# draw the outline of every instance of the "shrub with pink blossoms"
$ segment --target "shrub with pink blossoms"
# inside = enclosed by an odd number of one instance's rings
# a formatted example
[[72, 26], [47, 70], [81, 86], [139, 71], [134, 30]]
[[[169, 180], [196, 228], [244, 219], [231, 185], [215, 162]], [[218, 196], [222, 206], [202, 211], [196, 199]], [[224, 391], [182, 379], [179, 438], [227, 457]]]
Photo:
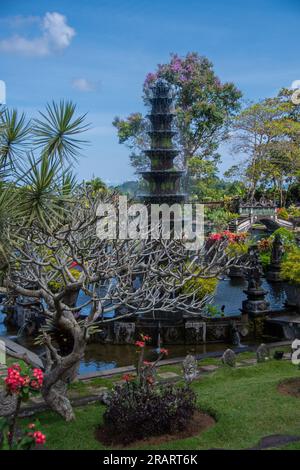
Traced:
[[12, 449], [16, 450], [32, 448], [35, 444], [45, 444], [46, 438], [44, 434], [35, 428], [36, 424], [30, 424], [28, 428], [30, 430], [23, 431], [21, 436], [15, 438], [16, 432], [17, 418], [20, 411], [22, 401], [28, 400], [30, 396], [39, 393], [43, 385], [44, 377], [43, 371], [38, 368], [33, 368], [29, 366], [17, 364], [14, 364], [7, 369], [7, 375], [4, 381], [5, 387], [8, 394], [17, 396], [16, 406], [15, 411], [9, 419], [0, 418], [0, 449]]

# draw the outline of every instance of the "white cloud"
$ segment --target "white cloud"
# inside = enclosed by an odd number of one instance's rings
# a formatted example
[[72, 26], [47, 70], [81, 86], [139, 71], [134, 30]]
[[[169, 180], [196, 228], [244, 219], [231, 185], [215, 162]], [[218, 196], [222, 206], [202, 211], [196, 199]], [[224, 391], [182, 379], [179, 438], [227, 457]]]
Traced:
[[72, 84], [73, 88], [79, 91], [88, 92], [93, 91], [95, 88], [95, 84], [87, 79], [85, 78], [75, 78], [77, 79], [73, 79]]
[[294, 80], [291, 85], [290, 88], [293, 90], [295, 90], [300, 88], [300, 80]]
[[41, 35], [34, 38], [29, 38], [16, 34], [8, 38], [0, 40], [0, 51], [8, 53], [14, 53], [32, 56], [45, 56], [57, 50], [62, 50], [69, 46], [73, 38], [76, 33], [74, 29], [67, 24], [67, 20], [65, 16], [56, 12], [47, 12], [44, 17], [39, 19], [40, 26], [42, 31]]

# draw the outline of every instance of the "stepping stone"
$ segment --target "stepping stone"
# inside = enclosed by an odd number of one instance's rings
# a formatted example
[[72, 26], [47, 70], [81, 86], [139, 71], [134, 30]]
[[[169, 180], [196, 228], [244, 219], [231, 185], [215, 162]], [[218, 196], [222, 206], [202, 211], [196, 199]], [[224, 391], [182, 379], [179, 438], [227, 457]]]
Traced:
[[213, 372], [219, 368], [219, 366], [215, 365], [202, 365], [204, 366], [200, 366], [200, 370], [203, 372]]
[[246, 359], [242, 361], [243, 364], [248, 365], [255, 365], [257, 362], [258, 361], [254, 358], [250, 359]]
[[158, 376], [160, 379], [167, 380], [172, 380], [180, 377], [179, 375], [173, 372], [162, 372], [164, 373], [159, 373]]

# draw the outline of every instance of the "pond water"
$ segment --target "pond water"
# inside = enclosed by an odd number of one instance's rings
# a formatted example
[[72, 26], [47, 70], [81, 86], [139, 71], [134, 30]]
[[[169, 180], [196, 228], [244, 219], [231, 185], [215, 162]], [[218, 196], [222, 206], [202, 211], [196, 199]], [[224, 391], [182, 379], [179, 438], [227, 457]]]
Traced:
[[[239, 315], [242, 302], [246, 297], [243, 291], [247, 288], [247, 280], [240, 278], [236, 278], [232, 279], [225, 279], [220, 281], [217, 287], [217, 290], [214, 298], [213, 305], [219, 309], [225, 304], [225, 308], [224, 312], [226, 316]], [[266, 299], [270, 302], [270, 310], [278, 310], [282, 309], [286, 298], [285, 291], [282, 283], [269, 283], [266, 279], [262, 279], [262, 288], [267, 291]]]
[[[136, 348], [131, 345], [91, 344], [87, 346], [85, 357], [80, 366], [80, 373], [95, 371], [99, 371], [116, 367], [134, 364], [136, 360]], [[225, 315], [239, 315], [242, 302], [246, 297], [243, 291], [247, 286], [247, 281], [243, 279], [224, 279], [219, 282], [213, 304], [220, 309], [222, 305], [225, 305]], [[218, 343], [212, 344], [193, 346], [178, 345], [168, 346], [169, 354], [169, 358], [184, 356], [189, 350], [196, 354], [200, 354], [219, 350], [223, 350], [231, 346], [225, 344]], [[264, 289], [268, 291], [267, 299], [270, 303], [271, 310], [278, 310], [282, 309], [285, 299], [285, 293], [282, 284], [270, 284], [264, 279], [262, 285]], [[1, 310], [0, 305], [0, 336], [9, 336], [16, 341], [16, 331], [7, 331], [3, 321], [5, 317]], [[153, 360], [157, 357], [154, 349], [150, 347], [146, 351], [146, 359]], [[18, 339], [18, 341], [31, 349], [35, 349], [28, 339], [23, 337]]]

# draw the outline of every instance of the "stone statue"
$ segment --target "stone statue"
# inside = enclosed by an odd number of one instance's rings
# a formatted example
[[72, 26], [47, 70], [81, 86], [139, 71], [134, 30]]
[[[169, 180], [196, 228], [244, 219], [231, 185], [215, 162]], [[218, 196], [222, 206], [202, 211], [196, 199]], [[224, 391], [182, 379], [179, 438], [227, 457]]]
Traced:
[[269, 358], [269, 350], [267, 346], [263, 343], [258, 347], [258, 348], [256, 352], [257, 362], [265, 362], [265, 360]]
[[249, 254], [250, 262], [248, 278], [248, 289], [260, 289], [261, 285], [261, 277], [263, 274], [263, 270], [260, 262], [259, 257], [258, 251], [256, 246], [254, 246], [249, 249]]
[[284, 249], [283, 244], [281, 238], [279, 234], [275, 234], [275, 236], [272, 244], [271, 259], [270, 265], [266, 276], [269, 281], [274, 282], [280, 282], [281, 280], [280, 270], [282, 258], [284, 253]]
[[222, 360], [223, 364], [228, 365], [231, 367], [235, 367], [236, 363], [236, 357], [235, 353], [231, 349], [227, 349], [224, 353], [222, 357]]
[[272, 244], [271, 261], [272, 264], [276, 265], [280, 264], [281, 261], [284, 253], [284, 249], [280, 234], [275, 234], [275, 236]]
[[197, 377], [198, 373], [198, 364], [196, 359], [193, 355], [189, 354], [188, 354], [183, 361], [182, 365], [183, 369], [184, 378], [187, 383], [190, 383]]

